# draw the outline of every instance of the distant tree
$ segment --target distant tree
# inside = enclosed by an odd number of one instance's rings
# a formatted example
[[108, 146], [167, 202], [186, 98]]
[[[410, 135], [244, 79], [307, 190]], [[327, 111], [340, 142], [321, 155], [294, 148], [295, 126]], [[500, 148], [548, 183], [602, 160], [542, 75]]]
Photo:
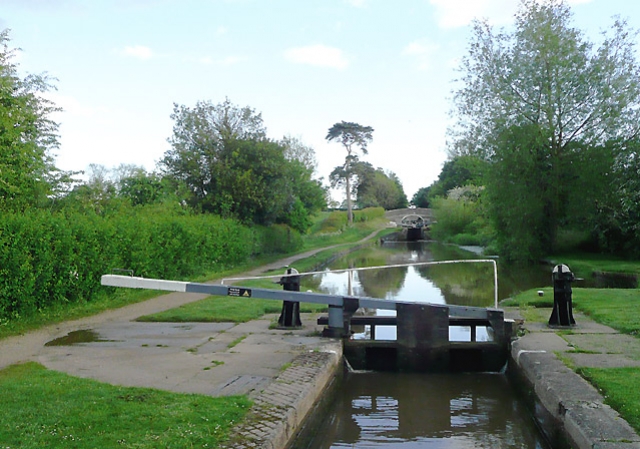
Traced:
[[430, 206], [429, 192], [431, 187], [422, 187], [414, 194], [411, 200], [411, 204], [416, 207], [425, 208], [429, 208]]
[[121, 177], [116, 181], [118, 193], [118, 196], [128, 199], [133, 206], [142, 206], [161, 202], [170, 198], [175, 201], [177, 197], [171, 190], [168, 180], [165, 180], [156, 173], [147, 173], [143, 168], [138, 169]]
[[285, 158], [290, 161], [297, 160], [307, 169], [313, 174], [317, 167], [317, 163], [314, 149], [310, 146], [306, 145], [298, 138], [286, 136], [278, 142], [284, 149]]
[[89, 164], [85, 174], [89, 177], [86, 181], [79, 183], [61, 199], [60, 206], [64, 208], [70, 208], [80, 210], [90, 210], [100, 215], [104, 215], [112, 211], [120, 209], [127, 202], [118, 199], [116, 182], [113, 179], [111, 170], [103, 165], [97, 164]]
[[343, 146], [347, 152], [344, 164], [334, 169], [330, 178], [332, 185], [335, 186], [344, 182], [346, 197], [348, 224], [353, 222], [351, 182], [351, 178], [353, 174], [353, 165], [358, 161], [358, 157], [355, 152], [358, 148], [363, 154], [367, 154], [367, 145], [372, 139], [373, 128], [369, 126], [363, 126], [356, 123], [343, 121], [335, 124], [330, 128], [326, 137], [326, 141], [339, 141]]
[[360, 208], [381, 206], [386, 210], [407, 207], [407, 199], [400, 181], [398, 177], [392, 172], [385, 172], [382, 168], [374, 169], [370, 163], [364, 162], [358, 162], [354, 164], [353, 171], [356, 176], [355, 182], [353, 188], [356, 193], [356, 203]]
[[60, 110], [54, 103], [46, 99], [43, 94], [54, 88], [46, 75], [29, 75], [23, 78], [18, 75], [18, 66], [13, 62], [16, 50], [9, 47], [9, 30], [0, 31], [0, 209], [22, 210], [27, 207], [42, 205], [52, 196], [65, 191], [73, 174], [62, 172], [55, 167], [51, 151], [58, 146], [58, 124], [51, 119], [51, 114]]
[[236, 218], [246, 223], [269, 225], [273, 223], [286, 223], [303, 232], [311, 224], [307, 217], [324, 204], [324, 190], [318, 182], [312, 179], [313, 167], [312, 153], [300, 143], [292, 139], [284, 140], [288, 147], [267, 138], [261, 115], [249, 107], [239, 108], [227, 100], [215, 106], [209, 102], [198, 102], [194, 108], [175, 105], [172, 117], [175, 123], [173, 135], [169, 140], [172, 146], [165, 154], [159, 165], [163, 175], [174, 182], [186, 186], [186, 200], [195, 210]]
[[261, 115], [248, 107], [241, 108], [232, 104], [228, 99], [215, 105], [208, 101], [199, 101], [194, 108], [175, 104], [171, 117], [174, 121], [173, 134], [169, 139], [171, 146], [159, 163], [161, 173], [185, 185], [188, 191], [188, 203], [198, 209], [206, 210], [210, 207], [206, 204], [217, 201], [211, 196], [216, 194], [217, 174], [223, 154], [228, 152], [229, 143], [236, 140], [265, 139], [266, 134]]

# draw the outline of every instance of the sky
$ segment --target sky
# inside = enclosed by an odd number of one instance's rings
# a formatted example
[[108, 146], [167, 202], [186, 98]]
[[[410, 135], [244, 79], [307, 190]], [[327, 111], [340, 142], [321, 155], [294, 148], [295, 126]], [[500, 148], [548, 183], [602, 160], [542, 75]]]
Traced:
[[[452, 93], [460, 61], [468, 50], [471, 20], [483, 17], [496, 27], [510, 26], [519, 0], [0, 0], [0, 29], [10, 29], [11, 46], [21, 49], [14, 61], [22, 74], [48, 74], [58, 90], [47, 95], [64, 110], [53, 117], [60, 125], [60, 147], [54, 152], [56, 165], [63, 170], [86, 170], [91, 163], [111, 168], [128, 163], [153, 171], [168, 148], [173, 124], [171, 117], [174, 103], [193, 107], [197, 101], [223, 102], [227, 97], [233, 104], [261, 113], [269, 138], [295, 137], [315, 150], [318, 167], [316, 175], [326, 180], [332, 169], [344, 161], [345, 151], [338, 143], [324, 140], [330, 126], [343, 120], [373, 127], [373, 139], [363, 160], [398, 175], [410, 200], [415, 192], [436, 180], [446, 159], [446, 131], [451, 122]], [[610, 27], [616, 15], [627, 19], [631, 26], [640, 30], [640, 2], [633, 0], [570, 0], [575, 25], [591, 40], [598, 43], [601, 31]]]

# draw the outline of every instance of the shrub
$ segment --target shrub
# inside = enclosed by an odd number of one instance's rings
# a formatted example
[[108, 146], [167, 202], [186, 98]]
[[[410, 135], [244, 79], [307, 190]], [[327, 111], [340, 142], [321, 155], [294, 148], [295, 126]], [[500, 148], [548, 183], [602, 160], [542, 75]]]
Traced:
[[290, 253], [303, 247], [303, 239], [299, 232], [286, 225], [280, 224], [276, 224], [268, 227], [263, 227], [257, 228], [259, 244], [262, 253], [269, 254], [279, 254]]
[[[4, 213], [0, 219], [0, 321], [31, 314], [48, 307], [67, 302], [88, 301], [104, 289], [100, 285], [100, 277], [116, 268], [132, 269], [136, 275], [165, 278], [183, 278], [222, 270], [246, 260], [252, 253], [253, 239], [251, 231], [237, 222], [209, 215], [177, 215], [139, 208], [134, 208], [105, 217], [100, 216], [90, 211], [81, 212], [71, 211], [57, 213], [41, 210], [31, 210], [21, 214]], [[275, 235], [270, 240], [279, 241]]]

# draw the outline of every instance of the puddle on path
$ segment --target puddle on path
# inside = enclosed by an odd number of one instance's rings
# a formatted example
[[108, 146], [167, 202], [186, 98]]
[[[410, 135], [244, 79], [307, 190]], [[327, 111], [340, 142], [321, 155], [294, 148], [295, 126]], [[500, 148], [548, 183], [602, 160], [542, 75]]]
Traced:
[[91, 329], [85, 329], [83, 330], [73, 331], [69, 333], [65, 336], [57, 338], [46, 343], [45, 346], [69, 346], [82, 343], [105, 342], [111, 342], [116, 340], [101, 339], [97, 332]]

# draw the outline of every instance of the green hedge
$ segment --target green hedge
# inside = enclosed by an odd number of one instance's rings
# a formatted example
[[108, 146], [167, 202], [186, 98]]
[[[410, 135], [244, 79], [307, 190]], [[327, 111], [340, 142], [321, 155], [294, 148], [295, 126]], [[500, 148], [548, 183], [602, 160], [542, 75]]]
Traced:
[[257, 242], [256, 254], [285, 254], [300, 250], [303, 245], [303, 240], [301, 234], [297, 231], [286, 225], [282, 224], [275, 224], [268, 227], [255, 227]]
[[236, 222], [209, 215], [183, 215], [141, 208], [106, 217], [84, 212], [53, 213], [41, 210], [34, 210], [21, 214], [4, 213], [0, 218], [0, 320], [14, 319], [54, 305], [69, 302], [88, 301], [104, 288], [100, 286], [100, 276], [117, 268], [132, 269], [137, 276], [177, 279], [221, 270], [244, 261], [250, 256], [255, 244], [252, 231]]

